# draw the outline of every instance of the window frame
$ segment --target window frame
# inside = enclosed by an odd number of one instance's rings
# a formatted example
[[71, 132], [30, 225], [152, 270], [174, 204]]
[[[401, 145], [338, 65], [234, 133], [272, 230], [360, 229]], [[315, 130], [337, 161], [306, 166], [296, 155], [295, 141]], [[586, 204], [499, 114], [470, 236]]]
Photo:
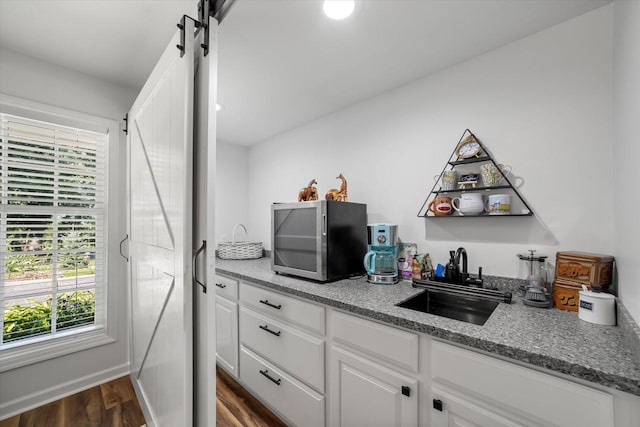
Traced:
[[105, 174], [104, 255], [105, 275], [103, 287], [104, 321], [100, 322], [96, 316], [96, 324], [59, 332], [53, 336], [39, 336], [6, 343], [0, 351], [0, 373], [5, 371], [118, 341], [117, 302], [120, 277], [117, 266], [117, 251], [112, 250], [118, 244], [119, 218], [118, 206], [121, 201], [118, 165], [119, 163], [120, 127], [117, 121], [18, 98], [0, 93], [0, 111], [29, 119], [43, 121], [65, 126], [106, 133], [105, 162]]

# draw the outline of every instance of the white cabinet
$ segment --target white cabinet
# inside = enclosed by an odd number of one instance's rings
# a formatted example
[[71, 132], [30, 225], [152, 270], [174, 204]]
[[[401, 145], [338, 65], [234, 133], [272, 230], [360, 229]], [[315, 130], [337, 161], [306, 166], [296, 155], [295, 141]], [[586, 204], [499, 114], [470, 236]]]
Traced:
[[[541, 372], [441, 342], [433, 341], [431, 354], [432, 394], [435, 406], [436, 401], [442, 402], [442, 409], [432, 409], [432, 425], [439, 426], [472, 425], [484, 426], [509, 425], [580, 427], [614, 427], [614, 406], [613, 395]], [[472, 421], [476, 424], [466, 424], [467, 420]]]
[[238, 303], [236, 302], [238, 295], [238, 281], [236, 280], [216, 275], [214, 281], [216, 296], [216, 360], [217, 364], [234, 377], [238, 379]]
[[417, 426], [418, 420], [418, 392], [417, 387], [418, 381], [414, 378], [403, 374], [338, 347], [333, 347], [331, 351], [331, 426], [382, 426], [386, 427], [397, 426]]
[[331, 349], [330, 376], [330, 418], [332, 426], [416, 426], [418, 422], [418, 355], [419, 335], [345, 313], [332, 311], [330, 315], [333, 344]]
[[217, 295], [216, 300], [216, 362], [230, 374], [237, 378], [238, 374], [238, 304]]
[[323, 337], [325, 329], [325, 308], [321, 306], [293, 298], [242, 282], [239, 291], [240, 298], [239, 331], [241, 367], [240, 378], [257, 396], [291, 424], [302, 426], [325, 426], [325, 341]]
[[268, 316], [262, 315], [242, 306], [240, 313], [240, 336], [241, 344], [279, 365], [304, 382], [320, 392], [324, 392], [324, 341], [309, 335], [293, 327], [278, 321]]

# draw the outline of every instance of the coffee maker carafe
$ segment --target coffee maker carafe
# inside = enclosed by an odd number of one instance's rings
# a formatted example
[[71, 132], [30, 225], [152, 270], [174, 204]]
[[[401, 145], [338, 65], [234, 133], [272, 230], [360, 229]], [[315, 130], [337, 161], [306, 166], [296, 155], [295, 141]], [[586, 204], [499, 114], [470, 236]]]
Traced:
[[387, 224], [368, 224], [368, 251], [364, 258], [364, 266], [367, 272], [367, 278], [368, 282], [376, 284], [393, 284], [398, 282], [397, 253], [397, 225]]

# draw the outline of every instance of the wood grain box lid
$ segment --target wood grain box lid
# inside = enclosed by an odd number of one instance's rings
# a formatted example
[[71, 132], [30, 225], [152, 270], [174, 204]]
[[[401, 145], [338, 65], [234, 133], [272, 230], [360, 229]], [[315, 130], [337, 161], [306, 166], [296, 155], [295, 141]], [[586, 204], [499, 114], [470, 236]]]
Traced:
[[[582, 289], [582, 284], [562, 279], [556, 279], [553, 283], [553, 296], [554, 306], [560, 309], [571, 311], [578, 312], [579, 297], [579, 293]], [[602, 286], [601, 290], [605, 292], [608, 290], [608, 286]], [[586, 285], [589, 290], [593, 290], [592, 286]]]
[[613, 271], [613, 257], [609, 255], [605, 255], [582, 252], [557, 252], [556, 259], [555, 277], [587, 285], [596, 284], [604, 286], [611, 284]]
[[560, 251], [556, 253], [556, 259], [561, 258], [567, 258], [587, 261], [598, 262], [612, 262], [614, 258], [613, 256], [609, 255], [600, 254], [584, 252], [576, 251]]

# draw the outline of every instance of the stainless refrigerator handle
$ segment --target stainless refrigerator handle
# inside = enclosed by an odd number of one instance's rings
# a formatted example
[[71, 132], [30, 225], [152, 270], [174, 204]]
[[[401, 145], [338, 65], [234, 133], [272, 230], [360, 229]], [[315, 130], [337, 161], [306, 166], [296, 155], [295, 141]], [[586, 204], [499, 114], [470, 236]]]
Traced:
[[203, 240], [201, 247], [193, 254], [192, 261], [192, 273], [193, 281], [202, 287], [203, 294], [207, 292], [207, 287], [205, 283], [199, 281], [197, 277], [197, 259], [201, 252], [205, 250], [206, 246], [206, 240]]

